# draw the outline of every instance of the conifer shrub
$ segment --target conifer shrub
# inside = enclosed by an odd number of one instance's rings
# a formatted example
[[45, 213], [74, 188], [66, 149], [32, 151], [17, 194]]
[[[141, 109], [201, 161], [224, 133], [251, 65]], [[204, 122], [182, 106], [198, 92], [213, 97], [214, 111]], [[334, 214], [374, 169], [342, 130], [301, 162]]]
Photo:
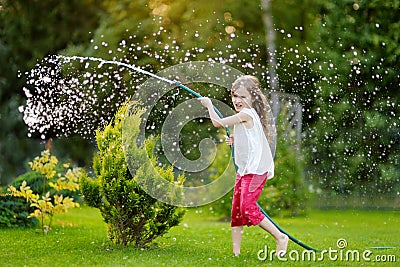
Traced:
[[[36, 225], [38, 221], [36, 218], [32, 217], [28, 218], [29, 214], [34, 211], [34, 207], [30, 207], [30, 204], [23, 199], [13, 196], [7, 191], [7, 187], [0, 190], [0, 227], [7, 227], [11, 228], [18, 227], [30, 227]], [[42, 178], [41, 174], [34, 171], [29, 171], [19, 176], [12, 181], [11, 185], [18, 188], [22, 185], [23, 181], [27, 181], [27, 183], [31, 185], [32, 190], [36, 193], [40, 193], [42, 190]]]
[[35, 218], [28, 217], [31, 212], [35, 209], [28, 203], [23, 199], [9, 195], [5, 193], [1, 193], [0, 198], [0, 228], [5, 227], [9, 228], [22, 227], [28, 227], [35, 226], [39, 221]]
[[[168, 232], [171, 227], [178, 225], [185, 213], [184, 209], [168, 204], [159, 201], [148, 194], [149, 190], [165, 190], [165, 188], [159, 188], [153, 183], [156, 172], [169, 182], [182, 185], [184, 181], [183, 175], [175, 177], [172, 167], [158, 166], [152, 152], [157, 139], [150, 136], [143, 144], [136, 143], [140, 130], [141, 116], [145, 110], [135, 108], [129, 109], [129, 105], [124, 105], [116, 114], [113, 120], [102, 130], [97, 131], [96, 136], [98, 151], [94, 158], [93, 165], [96, 178], [85, 177], [81, 179], [81, 190], [84, 200], [88, 205], [99, 209], [107, 226], [108, 235], [111, 241], [124, 246], [131, 245], [138, 248], [145, 248], [158, 237]], [[124, 140], [133, 140], [129, 149], [124, 150]], [[124, 125], [128, 127], [129, 131], [123, 131]], [[139, 184], [138, 180], [146, 182]], [[174, 197], [180, 197], [178, 193]], [[131, 161], [128, 167], [128, 160]]]

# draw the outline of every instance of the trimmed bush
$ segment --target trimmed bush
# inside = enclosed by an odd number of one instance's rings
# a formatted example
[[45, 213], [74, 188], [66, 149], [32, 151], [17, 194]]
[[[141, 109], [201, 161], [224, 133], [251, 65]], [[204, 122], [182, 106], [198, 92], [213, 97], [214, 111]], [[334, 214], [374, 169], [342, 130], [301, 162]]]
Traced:
[[[38, 221], [36, 218], [26, 218], [35, 209], [23, 199], [16, 197], [12, 196], [7, 190], [7, 188], [3, 188], [0, 192], [0, 227], [30, 227], [36, 225]], [[19, 176], [12, 181], [11, 185], [18, 188], [21, 186], [23, 181], [26, 180], [30, 184], [32, 189], [35, 193], [39, 193], [42, 189], [42, 179], [41, 174], [31, 171]]]
[[134, 140], [128, 156], [134, 161], [129, 170], [123, 147], [122, 132], [125, 123], [129, 124], [128, 139], [137, 140], [143, 110], [133, 109], [127, 117], [128, 106], [123, 106], [116, 114], [113, 121], [102, 130], [96, 133], [98, 152], [94, 159], [93, 167], [96, 175], [96, 180], [86, 177], [81, 179], [81, 189], [84, 199], [88, 205], [99, 209], [106, 223], [109, 237], [112, 242], [125, 246], [130, 245], [140, 248], [146, 247], [156, 238], [166, 233], [172, 227], [178, 225], [184, 214], [184, 209], [161, 202], [153, 198], [140, 187], [136, 179], [146, 180], [145, 186], [151, 187], [155, 170], [164, 178], [170, 182], [182, 185], [184, 177], [180, 175], [176, 181], [171, 167], [156, 167], [156, 160], [152, 155], [153, 150], [156, 140], [150, 137], [143, 145], [137, 145]]
[[31, 205], [23, 199], [9, 195], [2, 194], [0, 197], [0, 227], [11, 227], [9, 228], [18, 227], [29, 227], [37, 225], [38, 221], [36, 218], [27, 218], [30, 213], [35, 209], [29, 206]]

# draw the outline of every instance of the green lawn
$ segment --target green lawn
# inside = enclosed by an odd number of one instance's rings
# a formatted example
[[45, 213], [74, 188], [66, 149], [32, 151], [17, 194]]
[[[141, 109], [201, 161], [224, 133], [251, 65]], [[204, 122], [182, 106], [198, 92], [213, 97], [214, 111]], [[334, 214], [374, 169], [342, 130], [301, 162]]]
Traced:
[[[229, 223], [221, 221], [211, 215], [205, 208], [189, 209], [182, 223], [163, 237], [159, 238], [152, 248], [143, 250], [113, 245], [108, 240], [105, 226], [97, 210], [87, 207], [72, 209], [67, 215], [55, 217], [56, 222], [49, 234], [44, 236], [33, 229], [0, 229], [0, 266], [7, 266], [273, 266], [349, 266], [353, 265], [396, 266], [395, 262], [376, 262], [377, 258], [388, 261], [400, 261], [400, 215], [398, 211], [322, 210], [310, 211], [307, 217], [287, 218], [275, 219], [278, 224], [299, 239], [316, 248], [331, 250], [331, 260], [328, 253], [323, 254], [324, 261], [320, 263], [321, 253], [317, 254], [316, 262], [305, 254], [305, 260], [301, 261], [303, 249], [290, 241], [287, 258], [288, 262], [282, 262], [275, 258], [262, 261], [258, 256], [265, 257], [263, 251], [266, 245], [270, 251], [275, 248], [273, 239], [257, 227], [245, 228], [242, 246], [242, 253], [240, 257], [232, 257]], [[347, 247], [339, 251], [336, 243], [339, 238], [347, 239]], [[371, 262], [365, 261], [361, 256], [367, 250], [371, 250], [373, 254], [367, 255]], [[351, 253], [360, 253], [360, 262], [352, 261]], [[392, 246], [396, 248], [382, 250], [372, 249], [381, 246]], [[293, 261], [297, 253], [300, 261]], [[349, 256], [349, 260], [345, 259], [346, 252]]]

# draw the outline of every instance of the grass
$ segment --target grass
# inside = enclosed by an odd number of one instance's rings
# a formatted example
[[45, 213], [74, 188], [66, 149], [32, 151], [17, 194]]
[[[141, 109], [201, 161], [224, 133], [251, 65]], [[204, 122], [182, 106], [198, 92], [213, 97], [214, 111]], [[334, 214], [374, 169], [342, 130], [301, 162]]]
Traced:
[[[267, 246], [269, 250], [276, 248], [273, 239], [257, 227], [245, 228], [242, 245], [242, 254], [238, 257], [233, 257], [231, 251], [230, 228], [228, 222], [224, 222], [209, 213], [205, 208], [189, 209], [182, 223], [163, 237], [157, 239], [157, 243], [150, 248], [145, 250], [111, 244], [106, 235], [106, 228], [98, 211], [87, 206], [71, 210], [67, 215], [57, 216], [52, 230], [45, 236], [33, 229], [0, 229], [0, 266], [273, 266], [308, 266], [312, 265], [337, 266], [357, 266], [361, 263], [365, 266], [396, 266], [392, 258], [388, 259], [389, 255], [394, 255], [396, 261], [400, 262], [400, 249], [399, 245], [400, 235], [400, 213], [396, 211], [334, 210], [318, 210], [310, 211], [307, 217], [287, 218], [280, 218], [276, 220], [287, 231], [311, 246], [321, 249], [338, 249], [336, 243], [339, 238], [347, 239], [347, 247], [342, 250], [342, 260], [330, 260], [326, 253], [323, 262], [316, 262], [306, 257], [306, 261], [293, 261], [288, 258], [288, 262], [282, 262], [277, 259], [260, 261], [257, 254]], [[350, 250], [357, 250], [361, 254], [368, 249], [372, 251], [371, 260], [377, 259], [377, 256], [390, 262], [366, 262], [361, 257], [360, 262], [345, 261], [345, 253]], [[288, 253], [294, 257], [296, 252], [301, 256], [303, 249], [290, 241]], [[398, 248], [383, 250], [371, 249], [380, 246], [393, 246]], [[341, 256], [337, 253], [333, 255]]]

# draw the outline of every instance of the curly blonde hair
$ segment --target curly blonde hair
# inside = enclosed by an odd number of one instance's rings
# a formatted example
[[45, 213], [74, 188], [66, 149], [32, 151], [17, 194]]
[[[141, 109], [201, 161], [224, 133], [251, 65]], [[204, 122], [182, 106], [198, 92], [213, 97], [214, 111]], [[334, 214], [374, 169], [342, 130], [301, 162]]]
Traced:
[[254, 76], [250, 75], [244, 75], [235, 80], [232, 86], [231, 91], [231, 95], [237, 90], [242, 87], [243, 87], [249, 92], [251, 96], [252, 108], [254, 108], [258, 115], [260, 119], [263, 129], [265, 135], [270, 145], [271, 149], [275, 148], [274, 139], [276, 135], [276, 132], [273, 118], [267, 115], [272, 114], [271, 109], [264, 94], [263, 93], [260, 88], [260, 83], [258, 79]]

